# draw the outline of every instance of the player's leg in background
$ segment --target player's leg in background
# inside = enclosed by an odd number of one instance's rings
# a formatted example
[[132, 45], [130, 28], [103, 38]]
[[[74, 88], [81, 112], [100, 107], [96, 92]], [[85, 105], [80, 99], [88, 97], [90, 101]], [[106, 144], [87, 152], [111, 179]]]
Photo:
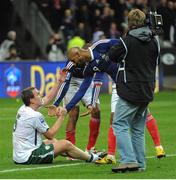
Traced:
[[[86, 151], [94, 151], [95, 149], [95, 145], [98, 138], [100, 126], [100, 107], [99, 103], [100, 105], [99, 99], [97, 103], [96, 101], [96, 107], [94, 107], [91, 113], [91, 115], [89, 123], [89, 136], [88, 143], [86, 149]], [[87, 105], [91, 105], [92, 93], [92, 84], [88, 89], [86, 93], [83, 97], [82, 99], [82, 103], [87, 107], [89, 106]]]
[[75, 131], [76, 133], [76, 125], [79, 115], [79, 106], [74, 106], [76, 107], [72, 108], [70, 112], [69, 111], [68, 119], [66, 127], [66, 139], [73, 143], [74, 144], [76, 144]]
[[116, 138], [112, 127], [112, 123], [115, 110], [116, 104], [119, 98], [118, 94], [117, 96], [116, 86], [114, 82], [112, 85], [111, 105], [111, 112], [110, 121], [110, 125], [108, 133], [108, 154], [107, 159], [109, 163], [116, 163], [115, 152], [116, 154]]
[[107, 156], [106, 156], [100, 160], [99, 160], [95, 163], [100, 164], [115, 164], [116, 162], [115, 154], [116, 152], [116, 138], [112, 127], [112, 123], [115, 110], [115, 108], [117, 101], [119, 97], [117, 94], [116, 87], [116, 86], [114, 83], [112, 87], [111, 105], [110, 124], [108, 132], [108, 152]]
[[86, 149], [88, 151], [92, 150], [90, 149], [94, 150], [95, 149], [95, 145], [98, 138], [100, 126], [100, 109], [98, 103], [95, 108], [92, 109], [94, 110], [92, 110], [90, 119], [89, 124], [89, 136], [88, 143]]
[[105, 157], [101, 159], [96, 161], [96, 164], [116, 164], [116, 160], [115, 156], [116, 150], [116, 139], [112, 126], [112, 122], [114, 114], [114, 112], [111, 112], [110, 119], [110, 124], [108, 132], [108, 147], [107, 156], [105, 156]]
[[114, 112], [111, 112], [110, 121], [110, 126], [108, 132], [108, 150], [107, 161], [108, 159], [109, 163], [111, 163], [115, 164], [116, 162], [115, 156], [116, 150], [116, 138], [112, 127], [112, 123], [114, 114]]
[[[77, 104], [74, 108], [73, 107], [69, 113], [68, 118], [68, 119], [66, 127], [66, 139], [73, 143], [74, 145], [76, 142], [76, 137], [75, 139], [76, 133], [76, 125], [79, 115], [79, 104]], [[72, 77], [69, 88], [65, 97], [64, 98], [64, 103], [63, 103], [65, 107], [68, 103], [69, 103], [72, 98], [78, 90], [80, 85], [78, 81], [77, 82], [77, 78]]]
[[152, 115], [148, 109], [146, 124], [146, 126], [151, 136], [155, 146], [156, 153], [156, 157], [159, 158], [165, 157], [165, 153], [160, 141], [160, 135], [158, 129], [157, 121], [156, 120]]

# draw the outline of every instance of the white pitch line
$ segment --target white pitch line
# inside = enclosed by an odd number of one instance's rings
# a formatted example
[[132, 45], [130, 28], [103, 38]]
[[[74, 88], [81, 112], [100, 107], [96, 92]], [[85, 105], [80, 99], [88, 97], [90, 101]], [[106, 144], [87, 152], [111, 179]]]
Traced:
[[55, 168], [60, 167], [58, 168], [63, 167], [74, 166], [84, 164], [86, 163], [75, 163], [73, 164], [68, 164], [58, 165], [46, 166], [38, 167], [24, 168], [19, 168], [13, 169], [1, 170], [0, 173], [5, 173], [19, 171], [26, 171], [38, 169], [46, 169]]
[[[175, 157], [176, 155], [176, 154], [166, 154], [166, 157]], [[156, 158], [156, 156], [149, 156], [147, 157], [145, 158], [147, 159]]]
[[[0, 173], [5, 173], [19, 171], [27, 171], [39, 169], [44, 169], [57, 168], [64, 167], [75, 166], [85, 164], [87, 163], [73, 163], [75, 164], [70, 164], [56, 165], [37, 167], [25, 168], [19, 168], [13, 169], [1, 170]], [[168, 154], [170, 155], [166, 155], [166, 157], [176, 157], [176, 154]], [[149, 159], [156, 158], [156, 156], [147, 156], [146, 159]]]

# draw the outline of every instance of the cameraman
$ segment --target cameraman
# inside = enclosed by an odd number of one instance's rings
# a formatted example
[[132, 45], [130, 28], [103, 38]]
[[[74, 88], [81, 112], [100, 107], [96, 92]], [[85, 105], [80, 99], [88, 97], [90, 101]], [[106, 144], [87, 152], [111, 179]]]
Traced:
[[124, 38], [120, 38], [121, 43], [113, 46], [108, 53], [109, 59], [115, 62], [120, 64], [116, 81], [116, 86], [117, 92], [120, 98], [117, 102], [113, 122], [113, 128], [118, 140], [117, 145], [120, 155], [120, 165], [112, 169], [113, 172], [120, 172], [145, 170], [144, 140], [144, 130], [146, 118], [148, 104], [153, 100], [154, 89], [155, 85], [155, 71], [159, 55], [159, 46], [158, 42], [146, 24], [146, 15], [142, 11], [138, 9], [134, 9], [129, 12], [128, 17], [128, 22], [129, 30], [127, 34]]

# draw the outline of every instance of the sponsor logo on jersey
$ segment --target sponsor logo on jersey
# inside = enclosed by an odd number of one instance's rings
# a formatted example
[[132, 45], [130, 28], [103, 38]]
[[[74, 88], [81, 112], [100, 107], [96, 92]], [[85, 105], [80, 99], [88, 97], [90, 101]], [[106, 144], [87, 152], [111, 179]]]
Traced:
[[66, 80], [69, 80], [71, 75], [71, 73], [69, 72], [66, 77]]
[[100, 60], [98, 59], [96, 59], [96, 63], [98, 64]]
[[45, 149], [48, 150], [50, 149], [50, 146], [47, 145], [46, 147], [45, 145]]
[[45, 121], [43, 117], [40, 117], [39, 119], [41, 123], [44, 123]]
[[99, 68], [95, 66], [93, 67], [93, 71], [98, 72], [100, 72]]

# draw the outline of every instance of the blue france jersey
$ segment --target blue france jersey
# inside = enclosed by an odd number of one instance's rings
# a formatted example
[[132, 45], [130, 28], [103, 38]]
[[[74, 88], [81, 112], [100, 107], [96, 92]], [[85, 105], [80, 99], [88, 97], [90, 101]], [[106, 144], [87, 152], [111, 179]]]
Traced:
[[100, 40], [95, 43], [90, 47], [89, 48], [91, 54], [91, 58], [92, 60], [88, 63], [86, 65], [83, 71], [84, 80], [79, 89], [75, 95], [66, 107], [67, 111], [69, 111], [79, 102], [86, 92], [92, 81], [92, 80], [94, 76], [94, 81], [98, 81], [101, 82], [103, 73], [105, 72], [111, 76], [114, 81], [116, 81], [116, 76], [118, 69], [118, 65], [110, 61], [108, 63], [103, 60], [102, 61], [102, 56], [107, 53], [112, 46], [120, 43], [120, 40], [118, 39], [103, 39], [105, 40]]
[[95, 72], [99, 71], [104, 72], [106, 71], [110, 64], [108, 61], [108, 65], [105, 61], [102, 61], [102, 56], [106, 54], [113, 45], [119, 44], [120, 40], [118, 39], [103, 39], [105, 40], [100, 40], [95, 43], [90, 47], [89, 48], [91, 55], [91, 59], [92, 59], [88, 66], [92, 66], [88, 68], [91, 70], [89, 71], [93, 71]]
[[58, 92], [55, 102], [53, 103], [55, 106], [59, 106], [59, 105], [66, 94], [69, 88], [70, 82], [72, 77], [83, 78], [85, 77], [83, 75], [84, 67], [75, 67], [73, 63], [70, 61], [69, 60], [66, 64], [65, 68], [68, 70], [68, 73], [65, 81], [61, 86]]

